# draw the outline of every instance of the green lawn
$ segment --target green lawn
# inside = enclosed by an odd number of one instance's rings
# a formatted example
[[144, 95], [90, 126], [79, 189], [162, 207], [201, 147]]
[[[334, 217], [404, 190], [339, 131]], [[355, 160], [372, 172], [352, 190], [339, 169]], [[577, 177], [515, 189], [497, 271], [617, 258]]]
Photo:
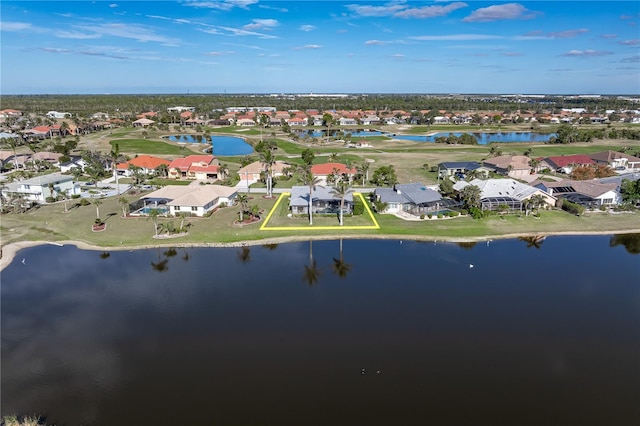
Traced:
[[183, 156], [197, 153], [201, 155], [200, 151], [190, 149], [189, 145], [182, 147], [174, 143], [160, 141], [140, 139], [118, 139], [109, 142], [113, 146], [117, 143], [121, 153], [134, 155], [137, 154], [160, 155]]

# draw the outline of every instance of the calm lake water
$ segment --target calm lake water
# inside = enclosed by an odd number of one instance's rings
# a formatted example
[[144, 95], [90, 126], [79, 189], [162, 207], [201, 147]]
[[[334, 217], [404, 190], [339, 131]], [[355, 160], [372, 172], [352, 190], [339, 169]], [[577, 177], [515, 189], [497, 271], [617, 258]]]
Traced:
[[244, 140], [243, 138], [230, 136], [214, 136], [207, 138], [201, 135], [185, 135], [171, 135], [166, 137], [168, 140], [176, 142], [197, 143], [212, 143], [213, 149], [213, 154], [219, 156], [228, 156], [247, 155], [253, 153], [253, 147]]
[[544, 425], [640, 425], [640, 235], [623, 236], [550, 237], [543, 241], [502, 240], [472, 244], [369, 240], [322, 241], [239, 248], [160, 249], [104, 252], [84, 251], [69, 247], [41, 246], [23, 250], [1, 274], [2, 413], [38, 413], [46, 415], [48, 424], [69, 425]]
[[[551, 138], [556, 136], [556, 134], [543, 134], [531, 132], [497, 132], [493, 133], [475, 132], [473, 133], [468, 133], [475, 137], [479, 144], [484, 145], [492, 143], [511, 142], [539, 142], [537, 143], [549, 142]], [[393, 137], [396, 139], [407, 140], [419, 142], [435, 142], [436, 138], [441, 137], [446, 137], [451, 135], [460, 136], [465, 132], [441, 132], [430, 136], [410, 135], [398, 135]]]

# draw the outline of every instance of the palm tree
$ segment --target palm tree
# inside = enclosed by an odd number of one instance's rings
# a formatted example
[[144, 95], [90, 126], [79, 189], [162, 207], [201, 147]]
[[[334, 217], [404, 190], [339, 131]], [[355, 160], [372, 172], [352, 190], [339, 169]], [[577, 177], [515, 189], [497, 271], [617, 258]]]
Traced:
[[340, 198], [339, 223], [341, 227], [343, 224], [343, 214], [345, 197], [352, 192], [352, 188], [349, 187], [348, 184], [342, 181], [339, 181], [336, 187], [332, 188], [330, 192], [331, 194]]
[[330, 163], [334, 163], [338, 161], [339, 155], [339, 153], [335, 152], [330, 153], [330, 154], [328, 159]]
[[118, 201], [121, 206], [123, 214], [122, 217], [126, 217], [129, 207], [129, 201], [126, 197], [122, 196], [118, 199]]
[[69, 189], [64, 189], [66, 190], [61, 190], [60, 193], [63, 197], [64, 205], [64, 212], [67, 213], [68, 211], [67, 200], [68, 202], [69, 196]]
[[102, 203], [102, 200], [98, 198], [97, 198], [93, 200], [93, 203], [96, 207], [96, 211], [97, 217], [96, 222], [99, 222], [100, 220], [100, 216], [99, 207]]
[[268, 147], [259, 153], [259, 157], [262, 164], [263, 164], [266, 177], [267, 189], [267, 196], [272, 197], [272, 186], [273, 181], [272, 170], [273, 166], [276, 162], [274, 152], [271, 147]]
[[363, 187], [365, 184], [365, 177], [367, 182], [368, 180], [368, 174], [370, 166], [370, 163], [365, 160], [359, 165], [360, 171], [363, 175], [362, 176], [363, 181], [362, 182]]
[[303, 184], [307, 186], [309, 190], [308, 207], [309, 221], [309, 225], [313, 225], [312, 203], [313, 195], [313, 190], [319, 185], [321, 181], [318, 177], [314, 176], [310, 169], [307, 169], [303, 174], [300, 179]]
[[246, 211], [249, 199], [247, 194], [238, 194], [236, 198], [237, 203], [240, 205], [240, 222], [243, 222], [244, 218], [244, 212]]
[[155, 236], [157, 236], [159, 231], [158, 222], [158, 218], [160, 214], [160, 210], [156, 208], [153, 208], [149, 210], [148, 215], [148, 219], [150, 219], [153, 221], [154, 225], [155, 232]]
[[165, 178], [168, 176], [168, 172], [169, 168], [167, 164], [159, 164], [154, 170], [155, 173], [157, 177]]
[[333, 260], [334, 262], [333, 267], [333, 271], [341, 278], [345, 278], [351, 268], [351, 264], [345, 263], [343, 256], [343, 239], [339, 239], [340, 245], [339, 257], [337, 260], [334, 256]]

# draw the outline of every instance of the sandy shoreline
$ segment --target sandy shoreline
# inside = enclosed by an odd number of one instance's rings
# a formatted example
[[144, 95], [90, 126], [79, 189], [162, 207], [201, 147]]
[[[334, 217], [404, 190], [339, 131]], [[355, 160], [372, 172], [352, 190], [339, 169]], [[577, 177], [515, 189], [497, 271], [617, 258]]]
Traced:
[[311, 236], [292, 236], [228, 243], [179, 243], [153, 244], [130, 246], [121, 246], [103, 247], [77, 241], [61, 241], [57, 242], [41, 241], [24, 241], [12, 243], [0, 247], [1, 254], [0, 261], [0, 271], [10, 264], [22, 249], [46, 244], [59, 246], [72, 245], [84, 250], [105, 251], [117, 251], [146, 249], [160, 247], [166, 247], [185, 248], [189, 247], [216, 248], [254, 246], [313, 240], [358, 239], [379, 239], [451, 242], [455, 243], [464, 242], [477, 242], [490, 240], [509, 239], [534, 236], [558, 236], [603, 235], [640, 233], [640, 229], [631, 229], [627, 230], [603, 231], [589, 231], [585, 232], [575, 231], [542, 233], [516, 233], [497, 235], [488, 235], [480, 237], [453, 238], [416, 235], [335, 235]]

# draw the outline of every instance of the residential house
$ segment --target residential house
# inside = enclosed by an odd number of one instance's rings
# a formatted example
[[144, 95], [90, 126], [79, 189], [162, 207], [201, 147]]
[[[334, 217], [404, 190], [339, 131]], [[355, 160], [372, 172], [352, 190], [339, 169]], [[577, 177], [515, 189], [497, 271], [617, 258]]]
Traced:
[[464, 178], [468, 172], [476, 172], [483, 175], [488, 176], [489, 168], [483, 167], [480, 163], [472, 161], [467, 161], [465, 162], [443, 162], [438, 165], [438, 172], [440, 177], [445, 177], [454, 176], [458, 178]]
[[577, 181], [568, 179], [554, 182], [540, 181], [534, 182], [535, 186], [556, 197], [568, 200], [586, 207], [595, 207], [616, 205], [620, 203], [622, 199], [618, 190], [619, 184], [615, 182], [607, 183], [603, 183], [597, 180], [593, 180]]
[[[332, 188], [325, 186], [316, 186], [312, 194], [312, 214], [338, 214], [340, 211], [340, 205], [341, 201], [340, 197], [332, 193]], [[291, 189], [290, 203], [289, 207], [293, 214], [308, 214], [309, 208], [309, 186], [293, 186]], [[344, 199], [343, 214], [350, 214], [353, 210], [353, 197], [351, 193], [347, 193]]]
[[58, 119], [62, 119], [69, 118], [73, 115], [71, 113], [54, 111], [50, 111], [46, 113], [47, 118]]
[[148, 127], [154, 124], [156, 122], [152, 120], [147, 118], [141, 118], [133, 122], [133, 126], [136, 127]]
[[523, 155], [503, 155], [484, 160], [482, 165], [502, 175], [517, 179], [531, 181], [532, 168], [529, 164], [530, 158]]
[[44, 203], [48, 197], [55, 197], [63, 192], [67, 192], [68, 196], [75, 195], [79, 195], [81, 192], [79, 184], [75, 182], [73, 176], [67, 175], [60, 173], [54, 173], [43, 175], [20, 181], [7, 183], [2, 186], [2, 194], [4, 198], [9, 199], [13, 196], [22, 196], [25, 201], [29, 203]]
[[294, 117], [289, 119], [288, 118], [287, 122], [291, 127], [298, 126], [306, 126], [308, 123], [308, 118]]
[[640, 170], [640, 158], [635, 157], [624, 153], [609, 150], [588, 155], [597, 164], [607, 165], [615, 170], [628, 172], [631, 171]]
[[176, 185], [168, 185], [141, 197], [141, 203], [140, 208], [132, 212], [132, 215], [148, 215], [149, 209], [156, 208], [161, 211], [164, 215], [177, 215], [184, 213], [189, 216], [197, 216], [201, 217], [223, 204], [229, 205], [234, 203], [237, 192], [235, 188], [218, 185], [191, 185], [186, 186]]
[[365, 116], [365, 117], [361, 119], [362, 124], [365, 125], [378, 125], [381, 123], [381, 119], [377, 116]]
[[48, 126], [38, 126], [22, 131], [22, 134], [27, 138], [39, 138], [37, 139], [52, 138], [51, 128]]
[[435, 116], [437, 117], [433, 117], [432, 125], [433, 124], [450, 124], [450, 120], [448, 117], [444, 116]]
[[9, 168], [18, 169], [24, 169], [26, 164], [30, 161], [31, 157], [29, 154], [21, 154], [19, 153], [14, 155], [13, 151], [0, 151], [0, 163], [1, 169]]
[[247, 117], [239, 117], [238, 119], [237, 117], [235, 124], [238, 126], [246, 127], [255, 126], [256, 122], [252, 119]]
[[322, 183], [327, 183], [327, 179], [331, 176], [338, 176], [349, 179], [350, 182], [358, 171], [354, 168], [349, 169], [345, 164], [339, 163], [324, 163], [322, 164], [316, 164], [311, 167], [311, 171], [313, 175], [319, 178]]
[[4, 110], [0, 110], [0, 119], [3, 119], [22, 116], [22, 111], [11, 109], [2, 109]]
[[386, 204], [385, 210], [379, 213], [398, 213], [402, 212], [417, 215], [432, 213], [442, 210], [444, 208], [460, 204], [453, 200], [443, 199], [439, 192], [418, 182], [405, 184], [396, 184], [393, 188], [383, 187], [376, 188], [374, 192], [376, 200]]
[[[237, 173], [241, 181], [256, 181], [260, 179], [261, 173], [265, 171], [265, 164], [259, 161], [255, 161], [239, 169]], [[275, 177], [283, 176], [285, 168], [291, 167], [291, 165], [285, 162], [281, 161], [276, 161], [272, 168], [272, 176]]]
[[341, 117], [339, 120], [339, 125], [344, 126], [352, 125], [356, 125], [358, 124], [356, 119], [351, 117]]
[[515, 180], [506, 178], [508, 179], [486, 179], [488, 180], [475, 179], [470, 182], [463, 181], [459, 181], [454, 184], [453, 189], [459, 192], [469, 185], [474, 185], [479, 187], [481, 192], [481, 197], [480, 201], [482, 210], [488, 210], [492, 211], [504, 208], [511, 210], [523, 210], [525, 201], [536, 195], [541, 195], [546, 205], [555, 207], [556, 197], [540, 188], [525, 184]]
[[156, 168], [162, 165], [169, 167], [170, 161], [165, 159], [148, 155], [141, 155], [127, 161], [117, 164], [116, 168], [118, 175], [127, 176], [132, 176], [131, 166], [139, 167], [144, 174], [152, 174], [155, 172]]
[[576, 155], [555, 156], [544, 158], [541, 162], [541, 167], [544, 168], [546, 167], [556, 172], [569, 174], [572, 172], [573, 168], [578, 166], [595, 165], [595, 161], [588, 156], [583, 154], [574, 154]]
[[154, 111], [147, 111], [149, 112], [144, 112], [137, 115], [137, 118], [142, 119], [144, 118], [149, 119], [154, 118], [158, 116], [158, 113]]
[[87, 164], [83, 158], [79, 156], [71, 156], [69, 161], [64, 162], [59, 164], [60, 170], [63, 173], [68, 173], [72, 171], [72, 169], [78, 168], [83, 171]]
[[214, 180], [223, 179], [223, 172], [220, 168], [218, 159], [212, 155], [190, 155], [186, 157], [174, 159], [169, 165], [169, 177], [177, 179]]

